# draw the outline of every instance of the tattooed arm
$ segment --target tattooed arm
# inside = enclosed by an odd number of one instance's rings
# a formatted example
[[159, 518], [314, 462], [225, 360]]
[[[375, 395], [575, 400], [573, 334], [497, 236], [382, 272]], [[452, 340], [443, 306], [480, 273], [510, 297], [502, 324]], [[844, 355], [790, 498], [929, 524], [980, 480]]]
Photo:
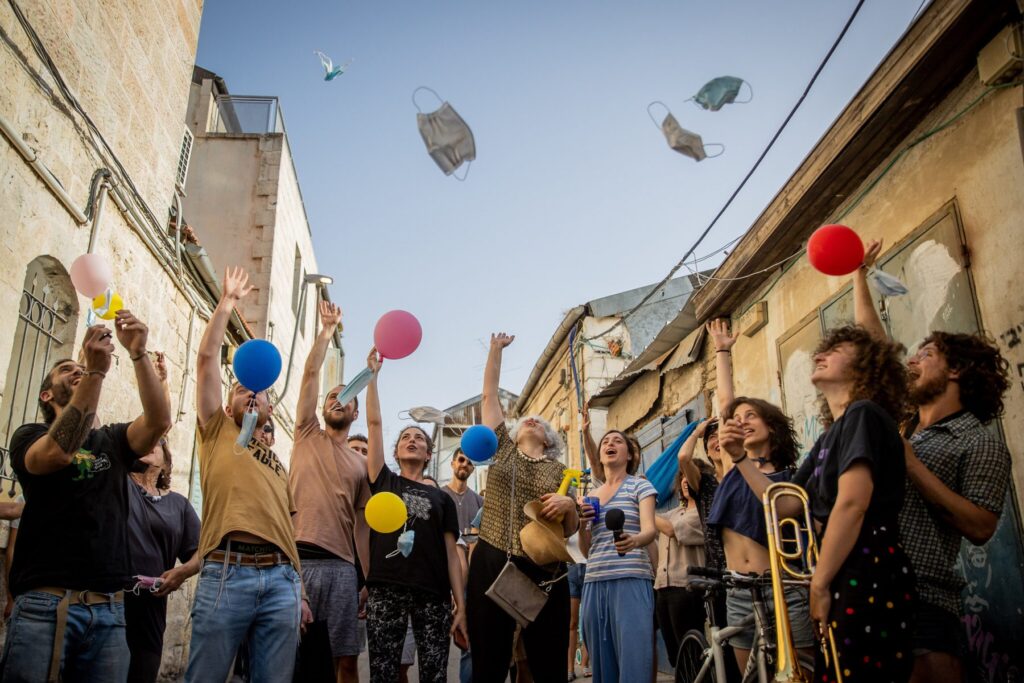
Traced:
[[58, 413], [47, 434], [35, 441], [26, 452], [25, 467], [31, 474], [40, 475], [50, 474], [71, 464], [73, 457], [85, 441], [93, 426], [104, 377], [109, 368], [113, 351], [112, 334], [105, 326], [98, 325], [89, 328], [86, 333], [83, 348], [86, 364], [83, 372], [77, 365], [63, 364], [51, 371], [55, 384], [70, 385], [77, 373], [82, 372], [77, 385], [72, 390], [70, 401], [63, 407], [53, 402], [54, 390], [41, 391], [40, 397], [50, 403]]

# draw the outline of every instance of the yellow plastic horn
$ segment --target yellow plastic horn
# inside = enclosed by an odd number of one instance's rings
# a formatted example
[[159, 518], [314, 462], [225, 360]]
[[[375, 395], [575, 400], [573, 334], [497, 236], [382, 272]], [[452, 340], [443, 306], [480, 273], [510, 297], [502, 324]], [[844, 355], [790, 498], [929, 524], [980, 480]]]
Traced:
[[582, 470], [578, 469], [566, 468], [563, 472], [563, 479], [557, 492], [560, 495], [566, 495], [571, 484], [574, 480], [579, 484], [579, 480], [583, 473]]

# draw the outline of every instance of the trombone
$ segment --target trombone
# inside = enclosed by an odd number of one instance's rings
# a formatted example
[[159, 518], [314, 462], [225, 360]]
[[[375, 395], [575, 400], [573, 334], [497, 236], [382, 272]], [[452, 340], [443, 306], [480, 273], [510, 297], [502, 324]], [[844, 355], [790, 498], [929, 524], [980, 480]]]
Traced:
[[[762, 496], [766, 525], [777, 642], [775, 682], [810, 683], [808, 678], [799, 664], [792, 638], [791, 627], [784, 592], [784, 581], [809, 584], [817, 563], [818, 554], [808, 496], [803, 488], [795, 484], [782, 482], [769, 485]], [[826, 666], [834, 668], [837, 683], [843, 683], [834, 634], [831, 626], [826, 623], [820, 644]], [[787, 497], [796, 498], [801, 510], [795, 517], [779, 516], [778, 500]], [[787, 529], [791, 537], [783, 535]]]

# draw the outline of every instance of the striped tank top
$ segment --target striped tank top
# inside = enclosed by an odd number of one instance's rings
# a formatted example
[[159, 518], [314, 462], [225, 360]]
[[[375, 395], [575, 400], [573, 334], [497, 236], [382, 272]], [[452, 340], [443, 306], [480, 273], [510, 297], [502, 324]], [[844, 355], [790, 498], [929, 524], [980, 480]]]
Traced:
[[654, 581], [654, 574], [646, 548], [636, 548], [619, 557], [615, 548], [613, 533], [606, 528], [604, 523], [606, 511], [615, 507], [623, 511], [625, 520], [623, 532], [633, 535], [640, 533], [639, 503], [642, 499], [657, 495], [657, 491], [647, 480], [628, 475], [614, 495], [601, 509], [601, 520], [592, 526], [592, 541], [587, 564], [585, 583], [626, 578], [640, 578]]

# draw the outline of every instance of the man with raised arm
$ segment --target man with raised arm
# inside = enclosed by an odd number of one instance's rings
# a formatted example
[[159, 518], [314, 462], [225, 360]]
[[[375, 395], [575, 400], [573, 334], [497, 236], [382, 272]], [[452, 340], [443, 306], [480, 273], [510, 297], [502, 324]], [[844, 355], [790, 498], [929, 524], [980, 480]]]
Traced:
[[129, 311], [123, 308], [115, 317], [115, 332], [135, 372], [143, 413], [132, 422], [94, 427], [104, 381], [111, 365], [113, 333], [101, 324], [87, 328], [83, 344], [84, 366], [70, 359], [58, 360], [43, 379], [38, 399], [45, 422], [22, 425], [11, 438], [11, 459], [27, 501], [21, 520], [17, 547], [10, 575], [10, 590], [16, 597], [7, 633], [7, 645], [0, 680], [33, 682], [65, 680], [126, 681], [130, 656], [126, 643], [123, 589], [130, 584], [132, 571], [127, 542], [128, 492], [125, 483], [131, 463], [150, 452], [171, 425], [170, 405], [146, 349], [149, 329]]
[[[321, 328], [306, 360], [296, 412], [296, 423], [290, 473], [290, 484], [297, 511], [293, 521], [304, 581], [309, 595], [313, 620], [326, 622], [337, 682], [358, 681], [357, 660], [360, 648], [358, 633], [359, 594], [354, 543], [368, 539], [368, 532], [357, 539], [356, 528], [362, 525], [363, 510], [369, 497], [365, 458], [348, 446], [350, 426], [359, 415], [357, 398], [343, 405], [338, 400], [345, 385], [336, 386], [328, 392], [321, 410], [322, 426], [317, 411], [321, 367], [330, 341], [341, 319], [341, 310], [329, 301], [320, 301]], [[368, 543], [360, 556], [368, 558]]]
[[[1003, 397], [1009, 386], [1007, 363], [994, 343], [979, 334], [960, 334], [932, 331], [908, 362], [911, 401], [914, 414], [904, 430], [907, 475], [910, 482], [900, 517], [902, 542], [915, 570], [919, 596], [914, 639], [915, 664], [911, 683], [958, 683], [963, 679], [962, 658], [964, 652], [961, 592], [966, 582], [955, 568], [962, 538], [981, 546], [995, 533], [1010, 477], [1011, 458], [1003, 442], [984, 426], [1003, 413]], [[873, 305], [865, 274], [881, 252], [881, 241], [868, 242], [863, 266], [854, 275], [855, 320], [876, 336], [884, 338], [887, 333]]]
[[253, 392], [236, 382], [229, 389], [227, 406], [223, 405], [220, 367], [221, 349], [230, 316], [238, 302], [252, 290], [244, 269], [228, 268], [224, 278], [221, 298], [211, 317], [199, 346], [197, 369], [197, 409], [200, 479], [203, 497], [202, 525], [197, 556], [203, 559], [192, 612], [192, 636], [186, 681], [224, 683], [241, 642], [248, 641], [251, 680], [291, 683], [301, 623], [309, 622], [309, 609], [305, 601], [291, 519], [293, 508], [286, 470], [274, 452], [251, 433], [244, 446], [239, 445], [244, 413], [255, 410], [257, 433], [268, 420], [272, 409], [266, 391]]

